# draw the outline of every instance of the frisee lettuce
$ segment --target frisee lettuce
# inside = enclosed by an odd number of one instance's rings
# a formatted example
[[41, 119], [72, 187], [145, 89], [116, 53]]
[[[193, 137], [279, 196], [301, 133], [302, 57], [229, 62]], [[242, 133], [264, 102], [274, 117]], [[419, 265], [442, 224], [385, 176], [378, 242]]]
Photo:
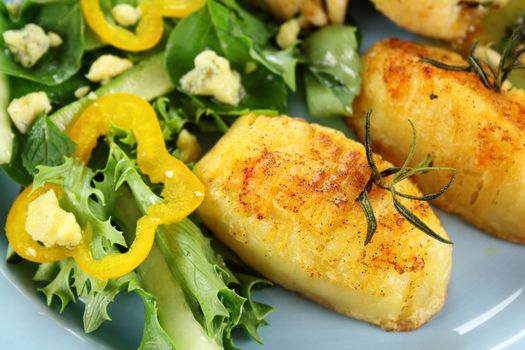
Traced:
[[[95, 331], [104, 321], [111, 319], [106, 309], [120, 291], [137, 292], [145, 304], [145, 327], [141, 348], [171, 349], [187, 347], [198, 339], [203, 342], [202, 349], [236, 349], [231, 336], [232, 329], [238, 327], [245, 329], [256, 341], [261, 341], [257, 329], [266, 324], [265, 317], [272, 310], [269, 306], [255, 302], [251, 297], [252, 288], [270, 283], [244, 272], [237, 274], [237, 263], [230, 269], [225, 261], [212, 247], [212, 240], [204, 235], [197, 225], [187, 218], [180, 222], [159, 228], [154, 248], [146, 261], [134, 272], [122, 277], [105, 281], [96, 280], [83, 273], [71, 259], [51, 264], [41, 264], [35, 276], [35, 280], [48, 282], [41, 290], [50, 305], [56, 295], [61, 302], [61, 309], [80, 298], [85, 302], [84, 327], [87, 332]], [[61, 185], [65, 191], [59, 203], [64, 209], [73, 213], [83, 228], [88, 224], [94, 228], [93, 254], [98, 258], [123, 247], [133, 239], [136, 220], [147, 211], [148, 206], [162, 201], [138, 170], [133, 160], [125, 150], [129, 145], [118, 145], [121, 139], [129, 139], [124, 130], [119, 130], [116, 137], [107, 137], [109, 153], [105, 167], [93, 171], [77, 160], [68, 159], [62, 164], [54, 167], [40, 166], [34, 180], [35, 189], [47, 182]]]

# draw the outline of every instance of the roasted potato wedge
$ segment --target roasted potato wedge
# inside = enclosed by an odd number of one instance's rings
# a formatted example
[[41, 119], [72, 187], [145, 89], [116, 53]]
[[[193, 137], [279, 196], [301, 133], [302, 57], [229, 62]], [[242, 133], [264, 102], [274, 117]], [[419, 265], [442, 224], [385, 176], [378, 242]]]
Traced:
[[395, 1], [389, 0], [372, 0], [378, 10], [382, 12], [394, 22], [400, 26], [406, 29], [419, 34], [440, 39], [450, 40], [463, 38], [472, 27], [478, 24], [481, 18], [493, 7], [499, 7], [504, 6], [507, 0], [490, 1], [490, 5], [482, 5], [476, 6], [475, 3], [483, 3], [484, 1], [435, 0], [399, 0]]
[[[356, 199], [370, 176], [370, 171], [363, 146], [345, 137], [341, 132], [292, 118], [249, 115], [239, 119], [209, 153], [196, 164], [194, 171], [206, 186], [206, 196], [198, 212], [204, 223], [248, 264], [271, 280], [339, 312], [376, 325], [388, 330], [413, 330], [428, 321], [444, 305], [451, 268], [451, 246], [430, 238], [412, 226], [395, 211], [390, 194], [385, 190], [374, 188], [370, 194], [379, 224], [376, 234], [368, 245], [364, 245], [367, 222], [359, 203]], [[438, 219], [426, 202], [402, 201], [440, 235], [447, 236]], [[398, 190], [417, 195], [418, 190], [412, 182], [405, 180], [399, 184]], [[388, 163], [376, 157], [380, 168], [390, 167]]]
[[[434, 203], [445, 210], [459, 215], [480, 228], [505, 239], [525, 243], [525, 113], [525, 91], [516, 88], [495, 92], [485, 87], [474, 73], [447, 71], [419, 61], [424, 56], [449, 64], [466, 66], [466, 62], [458, 55], [448, 51], [393, 39], [377, 43], [363, 57], [362, 92], [354, 104], [354, 117], [347, 119], [358, 135], [363, 138], [364, 113], [372, 111], [372, 136], [374, 148], [394, 164], [401, 164], [408, 154], [411, 144], [411, 130], [406, 121], [411, 119], [419, 133], [415, 161], [420, 160], [429, 154], [433, 157], [435, 166], [457, 167], [459, 173], [456, 183]], [[432, 176], [422, 176], [416, 180], [424, 192], [433, 191], [448, 180], [447, 173], [433, 173]]]

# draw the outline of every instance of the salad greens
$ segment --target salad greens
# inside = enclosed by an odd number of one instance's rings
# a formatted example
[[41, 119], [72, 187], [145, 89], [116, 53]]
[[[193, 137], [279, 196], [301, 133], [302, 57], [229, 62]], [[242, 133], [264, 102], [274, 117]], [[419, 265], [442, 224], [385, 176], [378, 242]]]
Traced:
[[[168, 42], [166, 60], [169, 73], [173, 83], [178, 84], [182, 76], [193, 68], [193, 60], [200, 53], [206, 49], [210, 49], [229, 60], [233, 68], [241, 74], [242, 85], [246, 92], [246, 96], [237, 107], [219, 105], [205, 98], [194, 97], [206, 106], [220, 113], [243, 111], [247, 108], [252, 109], [274, 109], [284, 113], [286, 106], [286, 87], [283, 78], [266, 67], [270, 65], [277, 65], [279, 61], [269, 63], [260, 51], [267, 44], [270, 37], [270, 32], [260, 20], [250, 15], [239, 7], [229, 8], [223, 3], [219, 1], [207, 1], [205, 6], [182, 20], [173, 30]], [[250, 62], [257, 65], [254, 71], [247, 70], [246, 65]]]
[[[95, 331], [109, 316], [106, 308], [121, 290], [136, 291], [145, 303], [145, 319], [151, 321], [145, 331], [144, 343], [161, 342], [163, 349], [171, 349], [170, 344], [179, 342], [177, 334], [187, 332], [187, 321], [163, 329], [162, 320], [167, 319], [169, 324], [176, 313], [165, 315], [166, 310], [191, 310], [194, 320], [188, 327], [199, 326], [198, 332], [205, 334], [210, 345], [217, 344], [228, 349], [234, 349], [231, 333], [232, 328], [242, 326], [259, 341], [257, 330], [264, 323], [263, 318], [272, 308], [254, 302], [247, 293], [255, 285], [268, 282], [242, 274], [239, 279], [227, 266], [223, 259], [212, 249], [211, 242], [192, 221], [186, 219], [178, 223], [159, 229], [153, 254], [138, 270], [139, 281], [134, 273], [107, 281], [99, 281], [84, 274], [71, 259], [52, 264], [41, 264], [34, 280], [50, 282], [41, 290], [46, 294], [48, 303], [52, 302], [54, 295], [59, 298], [63, 309], [72, 301], [81, 298], [85, 301], [84, 324], [86, 332]], [[62, 165], [51, 167], [40, 167], [34, 183], [35, 188], [49, 182], [61, 185], [65, 192], [60, 206], [73, 213], [83, 227], [90, 223], [96, 233], [92, 248], [94, 255], [101, 258], [120, 246], [126, 246], [126, 239], [135, 231], [134, 222], [144, 214], [149, 206], [162, 200], [145, 181], [133, 162], [118, 141], [110, 138], [107, 165], [95, 172], [79, 162], [70, 158]], [[159, 303], [168, 305], [157, 310], [147, 303], [156, 302], [156, 293], [149, 294], [145, 291], [156, 291], [162, 296]], [[119, 231], [110, 223], [110, 219], [115, 221], [124, 232]], [[166, 278], [159, 279], [159, 269]]]
[[71, 156], [75, 148], [75, 145], [64, 132], [59, 129], [47, 116], [43, 115], [35, 121], [27, 136], [27, 138], [22, 150], [22, 163], [25, 169], [31, 174], [35, 174], [37, 166], [44, 165], [52, 166], [62, 164], [65, 156]]
[[336, 115], [351, 115], [353, 99], [360, 93], [360, 60], [358, 52], [358, 45], [356, 28], [343, 26], [329, 26], [318, 31], [310, 36], [304, 43], [302, 49], [306, 59], [309, 64], [304, 75], [308, 107], [312, 117], [328, 117]]
[[[73, 214], [80, 226], [93, 228], [92, 253], [96, 260], [113, 253], [125, 251], [133, 240], [137, 221], [153, 204], [162, 203], [161, 186], [150, 183], [136, 165], [136, 143], [133, 133], [113, 127], [111, 135], [99, 141], [87, 165], [71, 157], [76, 147], [66, 132], [84, 109], [104, 95], [123, 92], [137, 95], [151, 102], [158, 117], [169, 152], [177, 157], [181, 152], [176, 146], [179, 134], [185, 129], [197, 134], [203, 144], [209, 146], [225, 131], [238, 115], [253, 111], [273, 115], [286, 112], [287, 93], [296, 90], [297, 72], [304, 71], [309, 108], [313, 116], [347, 115], [359, 85], [359, 66], [355, 28], [339, 26], [305, 34], [306, 39], [285, 50], [279, 50], [275, 44], [277, 24], [233, 0], [207, 0], [202, 8], [180, 20], [164, 19], [164, 39], [155, 47], [145, 52], [131, 53], [107, 46], [84, 22], [79, 0], [24, 0], [14, 12], [0, 1], [0, 33], [34, 23], [61, 36], [63, 44], [47, 52], [33, 68], [24, 68], [15, 61], [0, 35], [0, 163], [4, 171], [15, 181], [25, 186], [32, 182], [35, 189], [48, 183], [58, 184], [63, 190], [59, 207]], [[84, 302], [84, 330], [91, 333], [111, 318], [108, 307], [121, 292], [137, 293], [144, 305], [144, 329], [140, 349], [236, 349], [232, 335], [232, 329], [241, 328], [256, 341], [263, 343], [258, 331], [273, 307], [253, 301], [252, 290], [272, 285], [251, 271], [229, 250], [211, 237], [195, 215], [174, 224], [162, 226], [157, 230], [154, 246], [148, 257], [136, 270], [121, 277], [102, 281], [85, 274], [71, 258], [57, 262], [39, 264], [34, 276], [49, 305], [59, 299], [61, 312], [71, 303]], [[194, 58], [205, 49], [210, 49], [228, 60], [240, 76], [245, 95], [238, 106], [225, 105], [209, 97], [191, 95], [180, 88], [180, 78], [194, 68]], [[53, 106], [53, 113], [37, 117], [27, 134], [22, 134], [10, 124], [6, 111], [9, 101], [35, 91], [45, 91]], [[98, 86], [84, 77], [93, 61], [105, 53], [130, 59], [134, 64], [132, 68], [104, 85]], [[100, 5], [111, 23], [110, 9], [118, 3], [138, 4], [132, 0], [102, 0]], [[75, 97], [75, 91], [81, 87], [88, 87], [93, 91], [84, 97]], [[328, 55], [345, 69], [326, 64]]]
[[18, 29], [29, 23], [34, 23], [42, 27], [46, 33], [50, 31], [56, 33], [62, 38], [63, 42], [60, 46], [51, 49], [39, 60], [35, 66], [29, 69], [20, 66], [14, 59], [10, 52], [6, 47], [2, 37], [0, 34], [0, 72], [11, 76], [25, 79], [48, 85], [54, 85], [64, 82], [76, 73], [81, 67], [81, 61], [84, 50], [84, 25], [80, 3], [74, 0], [51, 1], [53, 0], [35, 1], [25, 0], [21, 5], [18, 16], [10, 15], [5, 4], [0, 1], [0, 33], [12, 29]]

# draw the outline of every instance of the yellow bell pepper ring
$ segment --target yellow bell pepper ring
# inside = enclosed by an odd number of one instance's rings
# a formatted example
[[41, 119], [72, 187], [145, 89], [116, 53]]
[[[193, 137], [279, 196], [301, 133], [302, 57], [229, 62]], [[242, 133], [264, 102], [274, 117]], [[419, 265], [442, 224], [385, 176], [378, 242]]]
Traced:
[[162, 17], [158, 11], [154, 8], [153, 3], [146, 1], [140, 5], [141, 13], [141, 17], [134, 32], [107, 21], [103, 12], [100, 7], [99, 0], [82, 0], [81, 4], [85, 20], [91, 29], [102, 39], [110, 45], [123, 50], [135, 52], [149, 49], [155, 46], [161, 40], [163, 29], [163, 22]]
[[85, 228], [80, 244], [72, 248], [58, 247], [47, 248], [34, 241], [25, 230], [25, 221], [27, 217], [27, 207], [39, 195], [51, 188], [60, 196], [62, 190], [57, 186], [47, 184], [33, 192], [30, 187], [23, 191], [14, 204], [8, 216], [6, 227], [7, 236], [14, 250], [25, 259], [36, 262], [52, 262], [71, 256], [82, 270], [91, 276], [101, 279], [116, 278], [132, 271], [146, 259], [153, 245], [156, 230], [159, 225], [174, 223], [183, 219], [196, 209], [203, 200], [204, 186], [192, 172], [180, 161], [172, 156], [166, 148], [160, 126], [156, 114], [148, 102], [134, 95], [128, 94], [114, 94], [102, 97], [85, 110], [72, 127], [69, 133], [70, 138], [76, 143], [77, 147], [73, 156], [87, 163], [99, 137], [108, 134], [111, 129], [111, 125], [132, 131], [137, 142], [137, 164], [143, 174], [148, 176], [153, 183], [164, 183], [162, 194], [165, 202], [152, 205], [148, 208], [146, 215], [138, 220], [135, 238], [127, 252], [110, 254], [100, 259], [94, 259], [91, 252], [92, 232], [90, 227]]
[[117, 25], [109, 23], [106, 19], [98, 0], [81, 0], [82, 9], [86, 22], [93, 31], [101, 38], [109, 44], [120, 49], [134, 52], [147, 50], [153, 47], [161, 40], [163, 29], [163, 16], [168, 17], [182, 18], [190, 14], [204, 5], [205, 0], [145, 0], [139, 5], [141, 12], [141, 17], [134, 32]]
[[158, 9], [162, 16], [166, 17], [181, 18], [186, 16], [199, 9], [205, 4], [205, 0], [150, 0], [156, 2]]
[[58, 246], [49, 248], [44, 246], [33, 239], [25, 229], [28, 212], [28, 207], [31, 202], [49, 190], [53, 190], [59, 198], [62, 194], [62, 190], [58, 185], [47, 184], [34, 191], [31, 184], [22, 191], [13, 204], [8, 214], [5, 227], [7, 239], [18, 255], [27, 260], [38, 263], [51, 262], [65, 259], [71, 255], [71, 250], [65, 247]]

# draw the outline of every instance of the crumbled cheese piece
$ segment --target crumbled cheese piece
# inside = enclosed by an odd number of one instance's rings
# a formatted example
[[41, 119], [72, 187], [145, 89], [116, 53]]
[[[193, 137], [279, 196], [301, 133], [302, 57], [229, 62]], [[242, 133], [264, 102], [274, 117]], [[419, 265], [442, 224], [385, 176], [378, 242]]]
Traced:
[[30, 68], [34, 66], [41, 57], [49, 50], [50, 44], [50, 40], [43, 29], [39, 26], [31, 23], [25, 25], [22, 29], [16, 30], [8, 30], [2, 33], [4, 42], [9, 51], [13, 54], [16, 61], [26, 68]]
[[185, 129], [183, 129], [180, 133], [178, 137], [176, 145], [180, 153], [179, 159], [185, 163], [189, 163], [196, 162], [200, 158], [201, 152], [201, 148], [199, 143], [196, 137]]
[[112, 78], [121, 74], [129, 69], [133, 66], [133, 63], [127, 59], [122, 58], [112, 55], [102, 55], [92, 64], [86, 77], [91, 81], [96, 82], [100, 82], [103, 84], [107, 83]]
[[291, 47], [296, 41], [299, 35], [301, 29], [300, 25], [299, 20], [295, 19], [290, 19], [282, 24], [279, 29], [276, 39], [278, 46], [284, 49]]
[[81, 242], [82, 235], [80, 227], [74, 215], [60, 208], [57, 196], [53, 190], [49, 190], [32, 201], [28, 206], [25, 227], [26, 231], [35, 241], [39, 241], [47, 247], [52, 247], [57, 245], [67, 247], [72, 247], [77, 245]]
[[35, 119], [42, 113], [48, 114], [52, 108], [48, 97], [45, 92], [33, 92], [12, 101], [8, 106], [7, 111], [13, 122], [17, 128], [22, 134], [26, 133]]
[[52, 32], [48, 32], [49, 44], [52, 48], [62, 45], [63, 41], [61, 37], [56, 33]]
[[88, 86], [82, 86], [75, 90], [74, 94], [76, 98], [81, 98], [87, 95], [90, 91], [90, 87]]
[[244, 93], [241, 83], [241, 78], [239, 73], [231, 69], [229, 61], [223, 57], [219, 56], [212, 50], [206, 50], [197, 55], [194, 61], [195, 68], [187, 73], [180, 79], [180, 83], [183, 90], [195, 95], [199, 95], [212, 96], [219, 101], [234, 106], [238, 105]]
[[118, 4], [112, 8], [111, 13], [112, 16], [117, 23], [122, 26], [132, 26], [136, 25], [140, 18], [141, 14], [140, 8], [136, 8], [131, 5], [127, 4]]

